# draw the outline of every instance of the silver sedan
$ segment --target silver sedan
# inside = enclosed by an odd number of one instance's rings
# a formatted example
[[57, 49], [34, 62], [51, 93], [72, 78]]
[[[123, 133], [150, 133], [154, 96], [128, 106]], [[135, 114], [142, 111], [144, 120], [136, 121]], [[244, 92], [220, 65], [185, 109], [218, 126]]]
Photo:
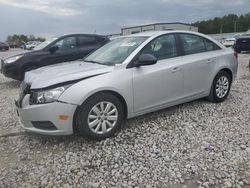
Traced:
[[24, 129], [41, 134], [54, 135], [61, 135], [80, 134], [93, 139], [103, 139], [112, 136], [119, 128], [125, 118], [130, 118], [157, 110], [204, 97], [213, 102], [223, 102], [228, 96], [231, 85], [236, 76], [238, 64], [237, 55], [232, 49], [228, 49], [218, 42], [207, 36], [199, 33], [184, 31], [161, 31], [159, 32], [148, 32], [117, 38], [91, 54], [83, 60], [74, 61], [42, 68], [26, 73], [25, 78], [22, 84], [19, 98], [16, 102], [18, 113]]

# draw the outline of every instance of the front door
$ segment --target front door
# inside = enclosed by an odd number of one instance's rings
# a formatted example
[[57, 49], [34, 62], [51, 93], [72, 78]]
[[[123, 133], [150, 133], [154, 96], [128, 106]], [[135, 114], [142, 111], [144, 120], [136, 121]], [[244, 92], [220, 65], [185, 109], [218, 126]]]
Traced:
[[134, 67], [133, 70], [133, 84], [134, 106], [134, 112], [137, 113], [160, 107], [168, 103], [173, 102], [177, 100], [183, 96], [183, 69], [181, 60], [182, 58], [178, 56], [176, 44], [175, 37], [174, 35], [165, 35], [157, 38], [150, 42], [139, 54], [151, 54], [155, 56], [158, 60], [156, 64], [148, 66]]
[[77, 59], [78, 48], [77, 47], [76, 37], [70, 36], [62, 39], [55, 43], [54, 46], [58, 46], [58, 50], [53, 53], [47, 52], [49, 53], [44, 60], [44, 64], [45, 62], [47, 66], [49, 64], [54, 64], [64, 62], [72, 61]]

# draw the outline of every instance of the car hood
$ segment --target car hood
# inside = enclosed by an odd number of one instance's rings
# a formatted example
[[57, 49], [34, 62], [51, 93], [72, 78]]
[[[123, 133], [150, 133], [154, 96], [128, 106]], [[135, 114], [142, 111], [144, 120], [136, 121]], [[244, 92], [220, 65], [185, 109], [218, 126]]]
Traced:
[[3, 60], [16, 56], [21, 55], [34, 55], [42, 53], [42, 51], [38, 50], [37, 51], [35, 50], [31, 51], [27, 51], [17, 52], [13, 52], [9, 55], [3, 57]]
[[58, 84], [87, 78], [111, 72], [114, 68], [114, 66], [110, 66], [102, 65], [94, 63], [90, 63], [82, 61], [71, 61], [73, 62], [68, 62], [44, 67], [28, 72], [26, 72], [24, 82], [27, 84], [31, 85], [31, 89], [39, 89], [49, 87]]

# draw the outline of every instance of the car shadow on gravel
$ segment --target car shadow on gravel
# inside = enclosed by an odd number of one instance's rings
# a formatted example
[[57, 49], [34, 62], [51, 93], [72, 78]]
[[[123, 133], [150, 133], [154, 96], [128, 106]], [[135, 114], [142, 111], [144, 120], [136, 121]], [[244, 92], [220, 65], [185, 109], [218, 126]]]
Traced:
[[19, 87], [21, 83], [20, 81], [10, 80], [8, 80], [4, 82], [0, 82], [0, 86], [2, 86], [6, 89], [14, 89], [19, 88]]
[[128, 120], [126, 120], [126, 124], [124, 127], [125, 129], [129, 127], [130, 124], [134, 124], [132, 123], [135, 122], [143, 120], [144, 123], [148, 123], [151, 121], [155, 120], [156, 118], [169, 116], [174, 115], [180, 112], [184, 107], [187, 108], [188, 108], [196, 104], [202, 105], [207, 104], [211, 104], [210, 102], [203, 98], [201, 99], [199, 99], [185, 103], [170, 107], [162, 109], [157, 111], [142, 115], [139, 116]]

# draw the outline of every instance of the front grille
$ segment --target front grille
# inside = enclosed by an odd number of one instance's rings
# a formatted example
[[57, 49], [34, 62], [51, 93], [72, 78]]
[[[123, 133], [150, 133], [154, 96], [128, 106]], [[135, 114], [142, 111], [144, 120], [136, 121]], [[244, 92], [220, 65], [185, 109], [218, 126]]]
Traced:
[[31, 122], [33, 126], [34, 127], [38, 129], [45, 130], [57, 130], [57, 129], [53, 123], [49, 121], [33, 121]]

